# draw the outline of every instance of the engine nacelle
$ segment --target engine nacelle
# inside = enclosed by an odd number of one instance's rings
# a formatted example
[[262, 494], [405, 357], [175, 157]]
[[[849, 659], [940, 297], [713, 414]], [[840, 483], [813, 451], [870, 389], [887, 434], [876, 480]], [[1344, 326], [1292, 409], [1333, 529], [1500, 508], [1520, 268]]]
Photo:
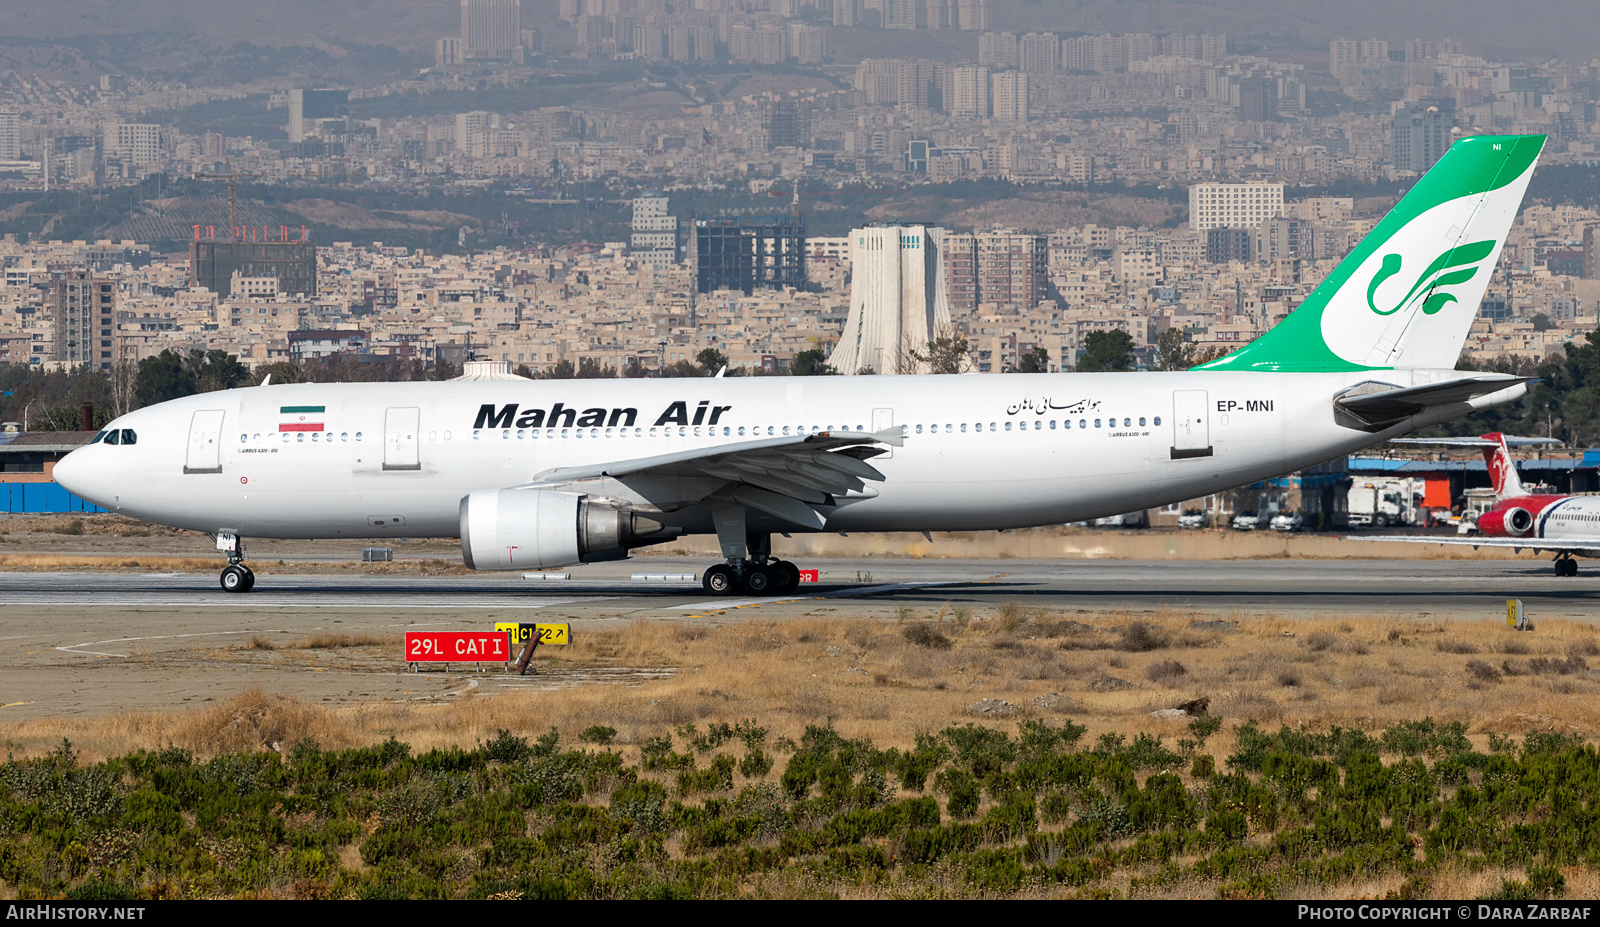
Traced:
[[465, 496], [460, 503], [460, 537], [465, 564], [473, 570], [533, 570], [599, 560], [621, 559], [629, 548], [667, 540], [676, 534], [654, 519], [614, 506], [591, 502], [587, 495], [543, 490], [484, 490]]
[[1487, 512], [1477, 518], [1480, 532], [1486, 535], [1501, 534], [1512, 537], [1524, 537], [1531, 533], [1535, 524], [1535, 518], [1527, 509], [1520, 507], [1513, 507], [1500, 511]]

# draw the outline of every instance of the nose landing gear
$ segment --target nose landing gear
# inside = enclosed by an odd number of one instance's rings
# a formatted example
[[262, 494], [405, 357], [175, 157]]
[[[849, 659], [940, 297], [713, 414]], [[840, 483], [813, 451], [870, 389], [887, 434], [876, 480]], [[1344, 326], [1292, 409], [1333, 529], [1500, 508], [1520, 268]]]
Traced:
[[255, 577], [249, 567], [244, 564], [244, 546], [241, 538], [230, 532], [219, 532], [216, 536], [217, 549], [226, 552], [229, 565], [223, 569], [220, 575], [220, 585], [226, 591], [232, 593], [247, 593], [253, 588]]

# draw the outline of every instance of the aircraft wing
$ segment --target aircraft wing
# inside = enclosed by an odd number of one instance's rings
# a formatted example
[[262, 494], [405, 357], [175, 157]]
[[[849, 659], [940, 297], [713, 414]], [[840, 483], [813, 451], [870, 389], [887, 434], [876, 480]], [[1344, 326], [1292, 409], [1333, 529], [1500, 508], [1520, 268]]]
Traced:
[[879, 445], [903, 445], [903, 429], [898, 426], [877, 432], [835, 431], [761, 439], [599, 464], [554, 468], [537, 474], [533, 485], [641, 475], [708, 477], [735, 483], [731, 496], [747, 506], [800, 525], [821, 529], [826, 521], [810, 506], [830, 503], [830, 497], [865, 490], [865, 481], [884, 482], [885, 476], [865, 460], [884, 452]]
[[1344, 540], [1409, 543], [1429, 543], [1461, 546], [1509, 548], [1519, 552], [1524, 549], [1532, 550], [1536, 553], [1543, 551], [1567, 551], [1571, 552], [1592, 551], [1600, 552], [1600, 539], [1500, 538], [1487, 538], [1467, 536], [1450, 537], [1405, 535], [1395, 536], [1366, 536], [1346, 535]]
[[1530, 382], [1534, 379], [1503, 374], [1482, 374], [1441, 383], [1373, 391], [1352, 391], [1335, 397], [1335, 405], [1365, 421], [1376, 424], [1399, 421], [1435, 406], [1467, 402]]

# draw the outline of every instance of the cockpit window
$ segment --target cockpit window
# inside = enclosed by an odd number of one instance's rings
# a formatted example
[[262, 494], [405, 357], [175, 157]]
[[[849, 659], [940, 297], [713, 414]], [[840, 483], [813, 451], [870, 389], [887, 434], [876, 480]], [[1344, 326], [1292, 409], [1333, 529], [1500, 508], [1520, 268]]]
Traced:
[[95, 444], [101, 442], [107, 435], [107, 431], [100, 431], [91, 439], [90, 444]]
[[109, 430], [103, 434], [105, 435], [104, 443], [108, 445], [116, 445], [120, 443], [118, 430]]
[[121, 429], [121, 443], [124, 445], [132, 445], [137, 443], [137, 436], [135, 431], [131, 429]]

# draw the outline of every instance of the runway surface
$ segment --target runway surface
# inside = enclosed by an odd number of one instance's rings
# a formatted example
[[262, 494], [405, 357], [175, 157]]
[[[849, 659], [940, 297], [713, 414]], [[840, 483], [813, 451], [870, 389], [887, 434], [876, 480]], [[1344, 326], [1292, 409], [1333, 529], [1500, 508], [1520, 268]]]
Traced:
[[[446, 699], [465, 692], [591, 684], [636, 684], [672, 671], [656, 667], [508, 678], [501, 671], [406, 673], [398, 640], [404, 630], [485, 630], [496, 621], [567, 621], [580, 634], [637, 620], [723, 622], [788, 619], [812, 614], [838, 618], [929, 614], [944, 605], [980, 609], [1010, 602], [1087, 613], [1188, 609], [1204, 615], [1374, 615], [1503, 621], [1506, 598], [1521, 598], [1530, 618], [1593, 621], [1600, 610], [1600, 569], [1571, 578], [1556, 577], [1546, 561], [1436, 561], [824, 560], [799, 565], [821, 571], [821, 581], [784, 598], [709, 597], [696, 584], [634, 581], [633, 574], [686, 574], [704, 566], [680, 558], [575, 566], [567, 582], [532, 582], [513, 574], [450, 576], [273, 574], [263, 566], [253, 593], [224, 594], [214, 574], [0, 573], [0, 721], [201, 705], [254, 685], [332, 704], [375, 700]], [[317, 636], [344, 634], [367, 643], [350, 647], [302, 646]]]

